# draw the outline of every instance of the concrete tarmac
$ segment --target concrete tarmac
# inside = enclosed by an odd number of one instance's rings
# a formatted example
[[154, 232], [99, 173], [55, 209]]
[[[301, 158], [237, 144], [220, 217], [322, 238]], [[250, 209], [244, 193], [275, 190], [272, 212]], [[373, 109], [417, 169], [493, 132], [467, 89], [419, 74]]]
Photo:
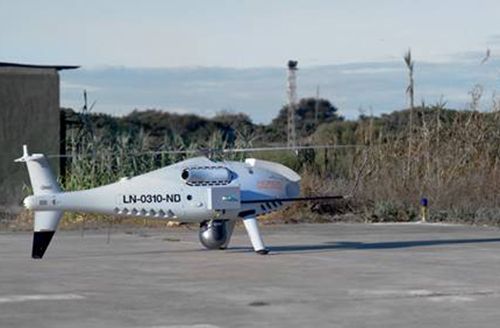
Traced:
[[0, 327], [197, 327], [422, 327], [498, 327], [500, 323], [500, 230], [496, 228], [422, 224], [376, 225], [350, 224], [268, 225], [262, 229], [265, 240], [272, 252], [267, 256], [256, 255], [250, 250], [247, 236], [241, 228], [236, 230], [230, 249], [223, 251], [209, 251], [202, 249], [197, 239], [197, 231], [184, 228], [127, 233], [114, 231], [109, 245], [105, 232], [87, 232], [82, 239], [79, 232], [58, 231], [43, 260], [30, 259], [31, 233], [0, 233]]

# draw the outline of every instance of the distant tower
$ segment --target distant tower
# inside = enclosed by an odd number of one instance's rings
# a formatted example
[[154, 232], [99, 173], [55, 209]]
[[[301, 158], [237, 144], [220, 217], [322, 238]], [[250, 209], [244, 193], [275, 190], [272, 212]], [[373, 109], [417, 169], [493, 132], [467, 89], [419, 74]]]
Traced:
[[296, 148], [296, 138], [295, 119], [295, 115], [297, 104], [297, 96], [296, 89], [297, 89], [296, 74], [298, 61], [289, 60], [288, 63], [287, 91], [288, 101], [287, 129], [287, 146], [291, 148]]
[[320, 105], [320, 86], [318, 85], [316, 89], [316, 93], [315, 110], [315, 123], [317, 126], [318, 122], [318, 116]]

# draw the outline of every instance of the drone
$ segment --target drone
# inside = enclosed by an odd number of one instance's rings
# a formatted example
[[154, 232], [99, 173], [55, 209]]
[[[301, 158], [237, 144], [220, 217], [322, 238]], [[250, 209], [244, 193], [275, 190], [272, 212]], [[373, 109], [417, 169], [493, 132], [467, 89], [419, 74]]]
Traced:
[[23, 145], [23, 156], [14, 161], [26, 163], [32, 188], [33, 194], [24, 199], [23, 204], [28, 209], [34, 211], [34, 231], [32, 249], [32, 259], [42, 259], [53, 237], [64, 211], [71, 211], [161, 219], [200, 224], [199, 240], [206, 249], [224, 249], [228, 247], [235, 224], [238, 220], [242, 220], [254, 251], [258, 254], [265, 255], [269, 252], [265, 245], [259, 229], [258, 217], [277, 210], [292, 202], [343, 198], [343, 196], [300, 197], [300, 176], [290, 168], [278, 163], [248, 157], [245, 161], [215, 161], [203, 156], [195, 157], [134, 177], [125, 177], [116, 182], [95, 188], [77, 191], [65, 192], [60, 188], [44, 154], [29, 154], [27, 146]]

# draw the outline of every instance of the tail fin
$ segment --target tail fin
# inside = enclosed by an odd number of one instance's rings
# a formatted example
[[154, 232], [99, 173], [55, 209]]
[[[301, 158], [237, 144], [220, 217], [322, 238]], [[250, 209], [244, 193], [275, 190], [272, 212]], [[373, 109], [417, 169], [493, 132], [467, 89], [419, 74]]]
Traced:
[[34, 231], [32, 249], [32, 258], [37, 259], [41, 259], [43, 256], [51, 241], [63, 213], [62, 211], [35, 211], [34, 216]]
[[26, 162], [30, 179], [34, 195], [50, 194], [57, 193], [61, 191], [61, 190], [51, 170], [48, 162], [44, 154], [35, 154], [29, 155], [28, 150], [26, 144], [23, 147], [23, 156], [15, 160], [17, 162]]
[[[35, 154], [29, 155], [26, 144], [23, 147], [23, 156], [15, 161], [18, 162], [26, 162], [34, 195], [52, 194], [62, 192], [51, 170], [48, 162], [46, 158], [43, 154]], [[34, 218], [34, 232], [32, 254], [32, 258], [42, 258], [47, 248], [51, 241], [62, 215], [62, 211], [35, 211]]]

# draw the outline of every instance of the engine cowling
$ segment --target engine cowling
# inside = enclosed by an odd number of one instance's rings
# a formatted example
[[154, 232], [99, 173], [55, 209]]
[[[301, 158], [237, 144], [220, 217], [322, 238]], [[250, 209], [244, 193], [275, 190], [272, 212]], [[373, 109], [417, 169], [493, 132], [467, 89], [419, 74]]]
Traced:
[[201, 223], [199, 233], [199, 239], [202, 245], [208, 249], [222, 249], [226, 247], [231, 237], [233, 229], [234, 223], [228, 220], [209, 220]]

